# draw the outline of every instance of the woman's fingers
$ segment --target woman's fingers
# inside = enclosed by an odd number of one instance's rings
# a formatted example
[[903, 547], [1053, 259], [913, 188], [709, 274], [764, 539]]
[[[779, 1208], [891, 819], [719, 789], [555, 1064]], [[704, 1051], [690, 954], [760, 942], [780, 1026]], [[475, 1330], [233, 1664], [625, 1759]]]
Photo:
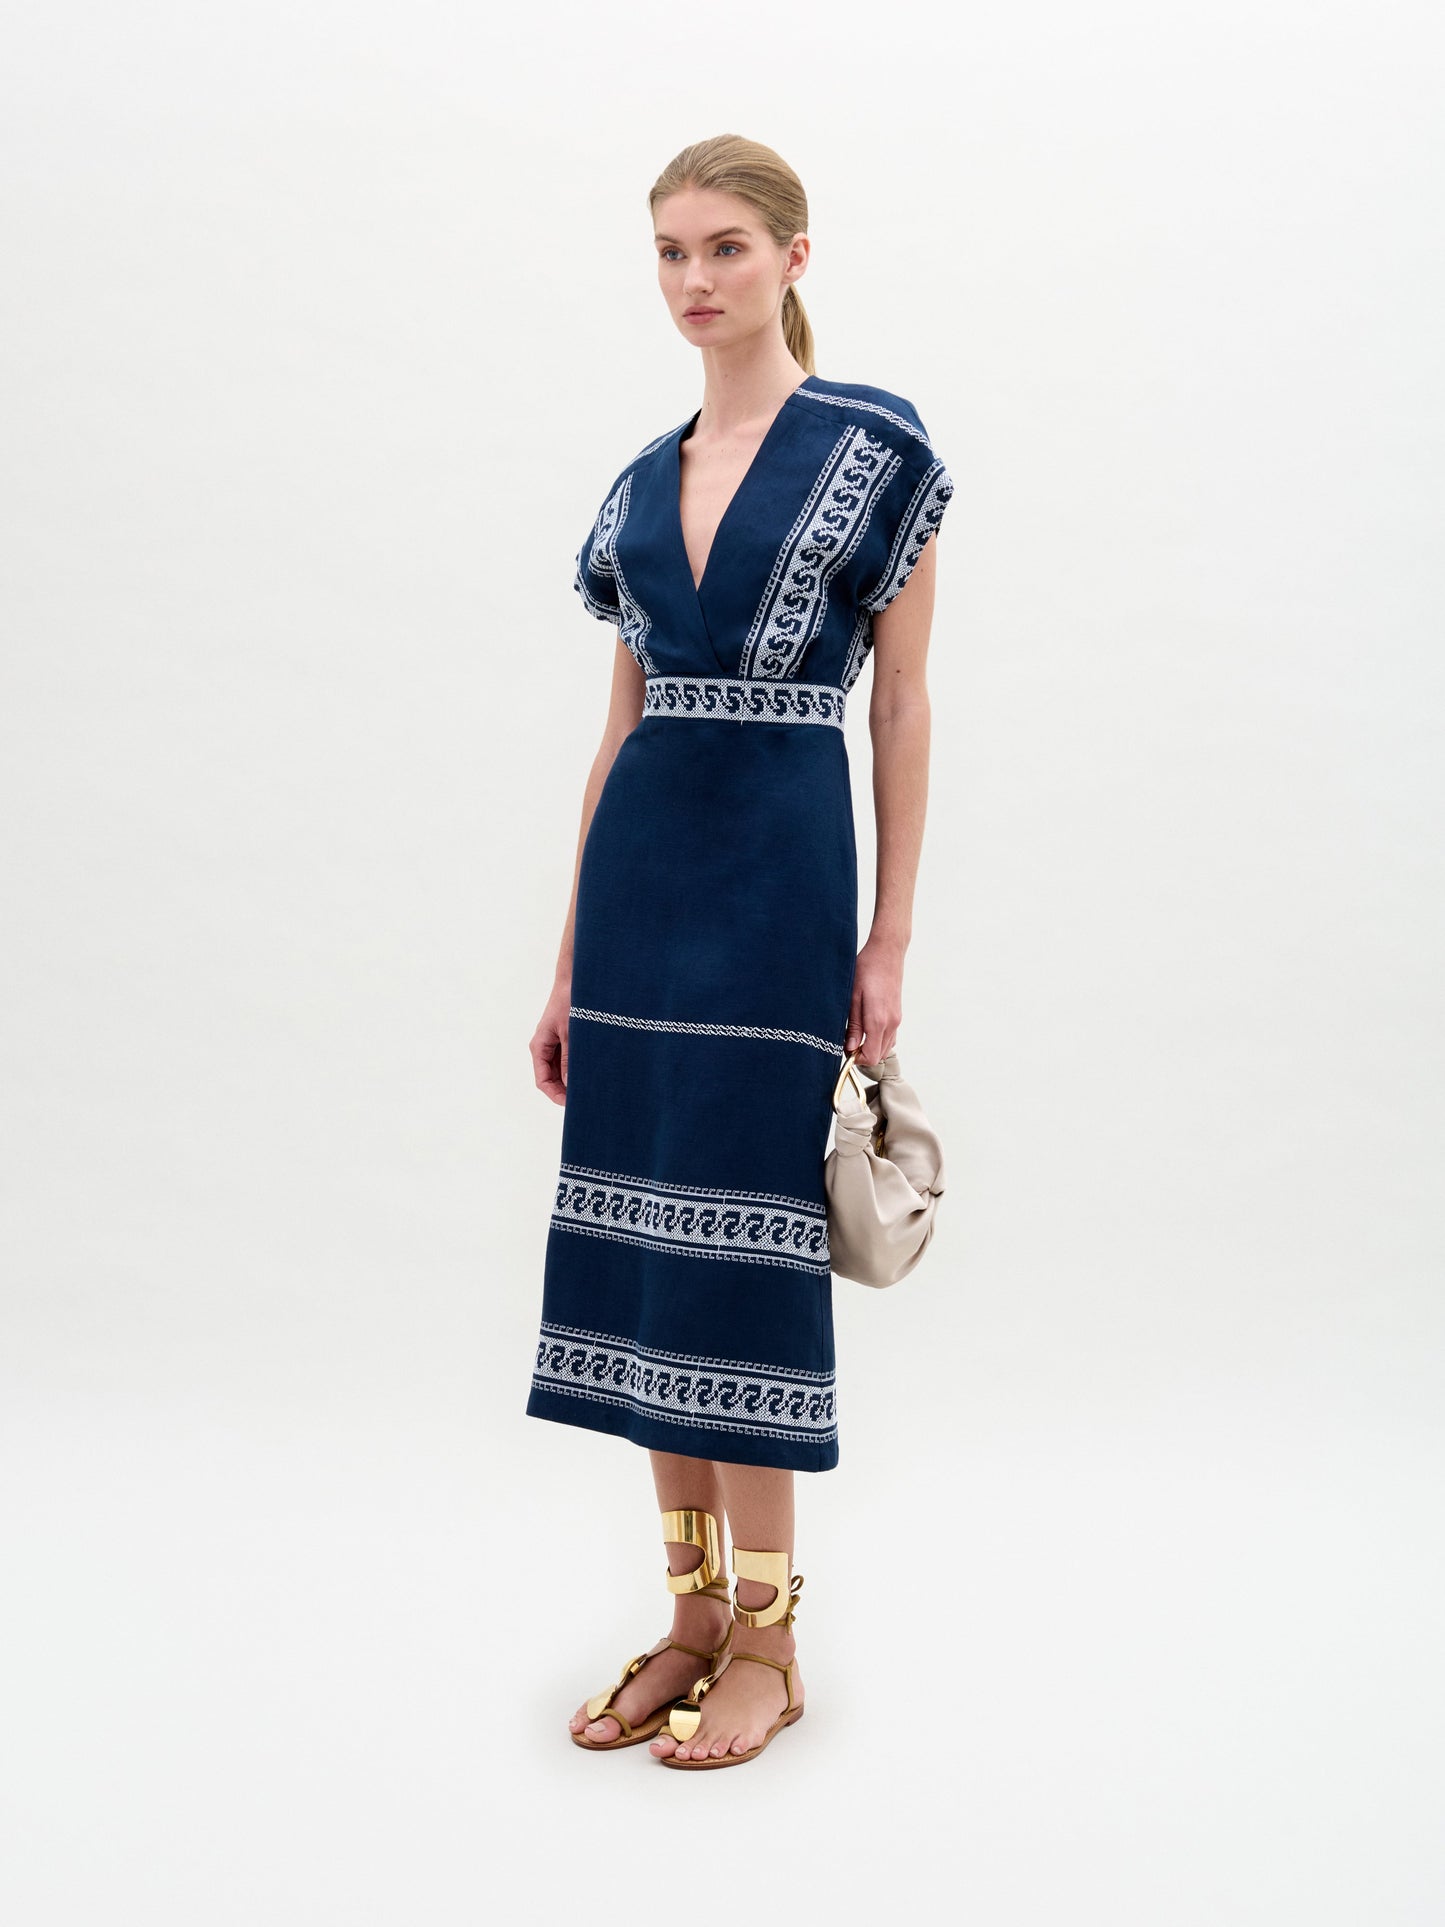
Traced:
[[529, 1043], [537, 1088], [555, 1102], [565, 1104], [566, 1050], [566, 1038], [555, 1031], [539, 1028]]
[[[847, 1049], [858, 1048], [858, 1061], [863, 1064], [874, 1064], [883, 1062], [895, 1047], [901, 1014], [882, 1006], [872, 1008], [865, 999], [856, 1028], [862, 1032], [861, 1048], [849, 1043]], [[850, 1020], [850, 1037], [854, 1034], [855, 1024]]]
[[864, 1023], [861, 1002], [855, 1000], [850, 1012], [845, 1034], [844, 1046], [845, 1054], [857, 1051], [862, 1041], [864, 1030]]

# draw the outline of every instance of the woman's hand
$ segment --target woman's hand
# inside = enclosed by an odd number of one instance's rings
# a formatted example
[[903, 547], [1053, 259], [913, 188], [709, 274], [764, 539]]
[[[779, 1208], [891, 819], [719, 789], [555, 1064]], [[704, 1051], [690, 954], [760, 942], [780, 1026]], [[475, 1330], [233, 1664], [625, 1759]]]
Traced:
[[565, 1105], [568, 1044], [568, 1015], [570, 1007], [570, 978], [558, 977], [545, 1009], [529, 1043], [536, 1087], [556, 1103]]
[[850, 1012], [845, 1040], [845, 1052], [858, 1052], [858, 1062], [869, 1065], [881, 1063], [894, 1047], [902, 1014], [901, 1001], [905, 945], [876, 932], [866, 941], [856, 961]]

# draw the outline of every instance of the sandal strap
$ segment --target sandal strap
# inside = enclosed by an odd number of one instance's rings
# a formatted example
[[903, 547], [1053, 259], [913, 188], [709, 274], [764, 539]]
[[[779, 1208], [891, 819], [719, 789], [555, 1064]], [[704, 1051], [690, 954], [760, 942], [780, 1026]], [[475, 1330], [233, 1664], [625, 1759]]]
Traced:
[[792, 1711], [794, 1706], [792, 1683], [792, 1670], [795, 1664], [795, 1659], [790, 1659], [786, 1662], [781, 1662], [765, 1655], [736, 1651], [731, 1654], [731, 1660], [749, 1660], [772, 1667], [784, 1674], [787, 1699], [784, 1713]]
[[732, 1641], [734, 1626], [730, 1620], [720, 1645], [711, 1649], [696, 1649], [670, 1638], [667, 1647], [686, 1652], [693, 1656], [706, 1660], [712, 1668], [716, 1668], [719, 1660], [728, 1649]]
[[[695, 1682], [687, 1699], [675, 1702], [663, 1730], [684, 1745], [694, 1737], [701, 1721], [701, 1702], [718, 1680], [723, 1669], [717, 1669]], [[784, 1715], [793, 1711], [795, 1704], [791, 1673], [796, 1660], [781, 1662], [764, 1655], [733, 1651], [728, 1660], [745, 1659], [768, 1665], [784, 1674], [786, 1701]]]
[[[617, 1680], [587, 1701], [586, 1708], [590, 1719], [600, 1718], [610, 1706], [614, 1697], [642, 1668], [651, 1654], [644, 1653], [635, 1656], [625, 1664]], [[621, 1716], [613, 1713], [612, 1717], [621, 1720]]]
[[702, 1591], [716, 1579], [721, 1568], [720, 1542], [716, 1517], [706, 1510], [695, 1508], [676, 1508], [661, 1510], [662, 1534], [665, 1541], [697, 1546], [702, 1555], [699, 1565], [688, 1572], [675, 1574], [668, 1567], [666, 1577], [668, 1590], [678, 1595]]
[[790, 1629], [796, 1614], [797, 1601], [804, 1583], [803, 1574], [793, 1574], [789, 1580], [789, 1556], [784, 1552], [752, 1552], [733, 1546], [734, 1568], [738, 1578], [774, 1586], [776, 1596], [764, 1607], [752, 1610], [741, 1607], [734, 1598], [732, 1609], [735, 1621], [753, 1627], [777, 1625], [786, 1630]]
[[643, 1668], [648, 1661], [671, 1649], [677, 1649], [706, 1662], [714, 1670], [732, 1642], [733, 1626], [729, 1623], [721, 1645], [712, 1649], [697, 1649], [671, 1638], [659, 1650], [636, 1655], [626, 1663], [617, 1681], [586, 1702], [589, 1719], [612, 1717], [630, 1734], [631, 1728], [622, 1715], [611, 1708], [613, 1699]]
[[[696, 1545], [703, 1555], [699, 1566], [684, 1574], [666, 1573], [668, 1590], [676, 1594], [704, 1595], [728, 1604], [731, 1597], [727, 1580], [720, 1575], [721, 1558], [716, 1519], [711, 1513], [691, 1507], [661, 1511], [663, 1536], [666, 1541]], [[721, 1645], [712, 1649], [697, 1649], [669, 1637], [659, 1649], [636, 1655], [625, 1664], [617, 1680], [585, 1703], [589, 1720], [612, 1717], [629, 1737], [633, 1727], [611, 1706], [616, 1695], [640, 1672], [649, 1659], [674, 1648], [716, 1667], [731, 1641], [733, 1627], [730, 1621]]]
[[[609, 1703], [593, 1711], [596, 1700], [589, 1700], [586, 1707], [589, 1721], [609, 1718], [617, 1722], [621, 1730], [619, 1737], [631, 1737], [634, 1728], [623, 1715]], [[618, 1689], [614, 1688], [608, 1692], [614, 1692]]]
[[734, 1651], [731, 1656], [734, 1661], [743, 1660], [767, 1665], [780, 1671], [787, 1672], [795, 1662], [791, 1659], [785, 1662], [776, 1660], [770, 1656], [742, 1651]]
[[715, 1658], [714, 1650], [693, 1648], [670, 1638], [663, 1650], [675, 1649], [710, 1662]]

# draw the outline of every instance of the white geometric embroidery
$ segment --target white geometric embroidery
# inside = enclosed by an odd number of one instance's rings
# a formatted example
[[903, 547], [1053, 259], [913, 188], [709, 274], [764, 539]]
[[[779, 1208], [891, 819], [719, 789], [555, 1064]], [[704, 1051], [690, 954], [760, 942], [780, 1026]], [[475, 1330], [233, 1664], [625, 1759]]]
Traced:
[[843, 727], [846, 703], [843, 693], [834, 685], [762, 679], [685, 676], [651, 676], [645, 681], [644, 714], [697, 717], [744, 721], [820, 724]]
[[859, 426], [847, 428], [830, 452], [799, 515], [777, 555], [741, 654], [740, 677], [783, 678], [798, 663], [824, 621], [830, 582], [863, 540], [875, 503], [903, 459]]
[[941, 460], [935, 460], [918, 484], [901, 521], [886, 567], [874, 588], [860, 598], [861, 606], [876, 613], [887, 607], [906, 584], [928, 540], [938, 528], [944, 509], [956, 489]]
[[810, 389], [808, 393], [815, 400], [851, 410], [864, 410], [880, 416], [927, 445], [928, 438], [919, 427], [896, 412], [880, 404], [852, 397], [833, 395]]
[[630, 470], [602, 506], [590, 538], [592, 570], [602, 578], [612, 577], [618, 603], [614, 610], [599, 603], [589, 590], [582, 564], [583, 551], [579, 551], [574, 585], [590, 612], [602, 620], [617, 621], [622, 641], [646, 673], [655, 668], [644, 641], [652, 625], [650, 616], [629, 592], [617, 553], [617, 538], [625, 522], [629, 508], [632, 476]]
[[618, 612], [615, 607], [599, 602], [592, 592], [586, 578], [582, 561], [589, 543], [585, 543], [575, 558], [574, 588], [581, 598], [588, 612], [598, 619], [611, 623], [617, 620]]
[[559, 1228], [667, 1250], [683, 1255], [782, 1266], [826, 1275], [830, 1268], [825, 1205], [766, 1193], [680, 1185], [565, 1163], [561, 1164], [551, 1222]]
[[[709, 1200], [759, 1200], [791, 1207], [810, 1212], [825, 1209], [817, 1200], [782, 1194], [741, 1191], [725, 1187], [696, 1185], [680, 1186], [657, 1180], [654, 1188], [676, 1195]], [[568, 1163], [558, 1168], [586, 1177], [610, 1180], [618, 1175], [603, 1169]]]
[[542, 1321], [533, 1382], [539, 1390], [576, 1396], [628, 1408], [641, 1415], [705, 1430], [825, 1442], [837, 1437], [835, 1373], [736, 1362], [659, 1350], [625, 1338]]
[[841, 680], [844, 691], [851, 690], [860, 675], [872, 645], [872, 619], [870, 611], [862, 610], [859, 615], [852, 634]]
[[569, 1008], [569, 1017], [595, 1021], [631, 1028], [654, 1031], [803, 1043], [822, 1050], [833, 1057], [841, 1057], [840, 1043], [798, 1030], [681, 1020], [650, 1020], [602, 1010], [574, 1006]]

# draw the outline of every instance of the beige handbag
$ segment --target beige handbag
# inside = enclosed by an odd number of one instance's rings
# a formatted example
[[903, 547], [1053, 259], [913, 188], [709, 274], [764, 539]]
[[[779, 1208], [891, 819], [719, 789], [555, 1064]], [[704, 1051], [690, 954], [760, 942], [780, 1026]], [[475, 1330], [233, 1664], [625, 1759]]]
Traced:
[[[848, 1054], [834, 1088], [835, 1145], [825, 1159], [824, 1175], [831, 1270], [838, 1275], [869, 1286], [884, 1287], [897, 1282], [916, 1266], [933, 1236], [938, 1199], [944, 1188], [943, 1156], [939, 1140], [923, 1113], [914, 1089], [901, 1077], [895, 1048], [880, 1064], [860, 1066], [876, 1082], [866, 1091], [855, 1067], [856, 1053]], [[857, 1103], [840, 1104], [845, 1084], [850, 1084]]]

